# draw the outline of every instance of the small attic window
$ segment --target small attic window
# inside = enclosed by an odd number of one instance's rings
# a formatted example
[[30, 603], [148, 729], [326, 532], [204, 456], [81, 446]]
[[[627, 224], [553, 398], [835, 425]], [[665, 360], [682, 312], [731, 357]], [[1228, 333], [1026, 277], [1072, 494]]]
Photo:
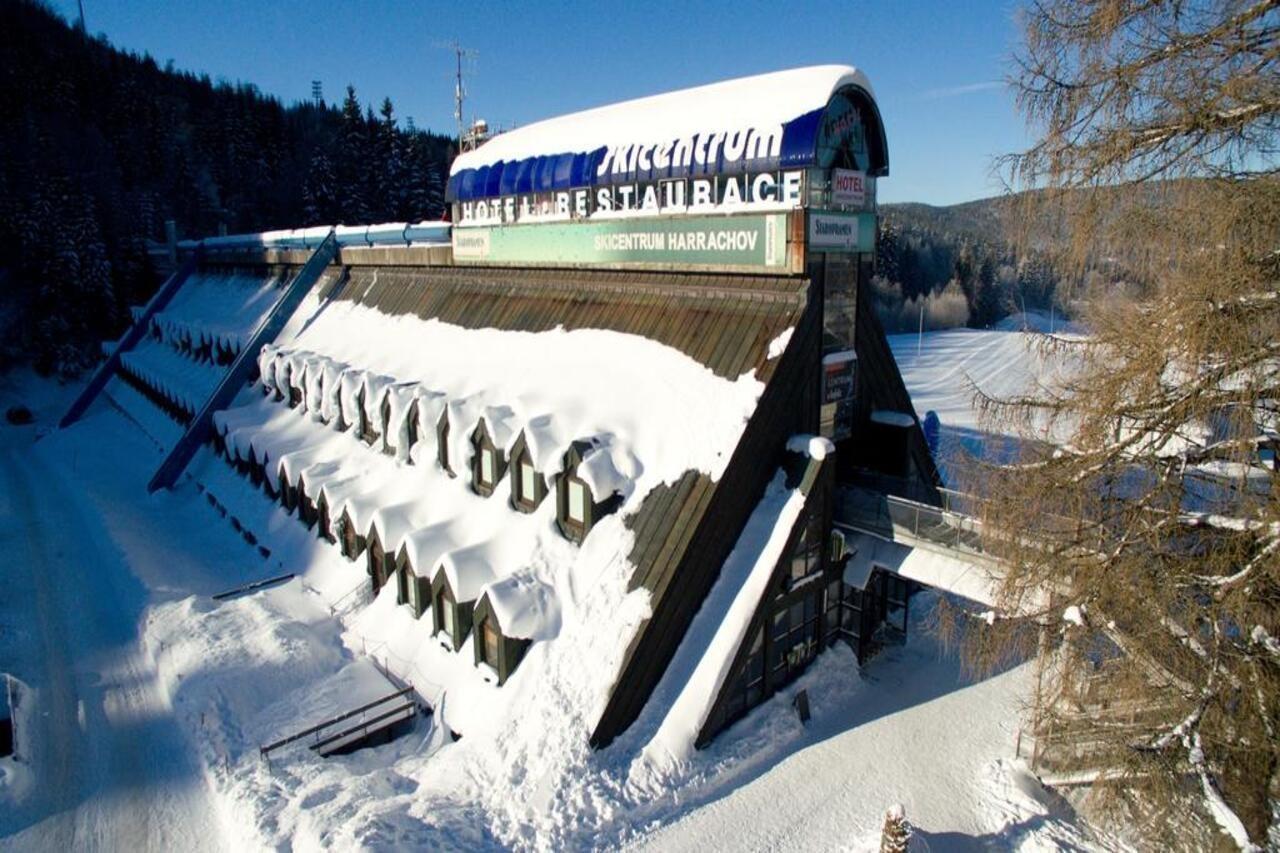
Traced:
[[455, 615], [454, 611], [455, 603], [453, 597], [447, 589], [442, 589], [436, 597], [433, 608], [437, 618], [436, 631], [444, 631], [452, 637], [454, 633], [455, 623]]
[[342, 552], [348, 559], [353, 560], [359, 556], [360, 550], [357, 531], [349, 516], [344, 514], [341, 524]]
[[450, 465], [448, 446], [450, 427], [447, 411], [441, 413], [437, 426], [437, 457], [441, 468], [452, 475], [453, 471]]
[[[405, 449], [406, 455], [419, 442], [419, 410], [417, 404], [415, 403], [410, 405], [410, 410], [406, 422], [406, 445]], [[412, 465], [412, 457], [408, 456], [407, 461]]]
[[587, 488], [584, 482], [576, 477], [568, 477], [567, 482], [567, 492], [568, 498], [566, 512], [566, 520], [574, 524], [581, 526], [586, 524]]
[[481, 420], [472, 435], [472, 442], [475, 452], [472, 463], [473, 490], [478, 494], [487, 497], [492, 494], [496, 485], [506, 473], [507, 464], [503, 452], [494, 444], [485, 421]]
[[510, 475], [512, 483], [511, 505], [519, 512], [530, 513], [537, 509], [547, 494], [547, 483], [535, 465], [525, 436], [521, 435], [512, 447], [510, 464], [513, 468]]
[[385, 437], [383, 444], [383, 448], [384, 452], [390, 454], [394, 453], [394, 448], [391, 442], [391, 437], [389, 429], [391, 422], [391, 407], [390, 396], [386, 394], [380, 407], [380, 414], [381, 424]]
[[378, 440], [380, 434], [368, 416], [366, 408], [366, 392], [363, 388], [357, 398], [358, 408], [358, 435], [361, 441], [371, 446]]
[[497, 670], [499, 665], [499, 649], [501, 638], [499, 633], [494, 624], [494, 619], [490, 617], [485, 619], [481, 622], [479, 652], [480, 660]]

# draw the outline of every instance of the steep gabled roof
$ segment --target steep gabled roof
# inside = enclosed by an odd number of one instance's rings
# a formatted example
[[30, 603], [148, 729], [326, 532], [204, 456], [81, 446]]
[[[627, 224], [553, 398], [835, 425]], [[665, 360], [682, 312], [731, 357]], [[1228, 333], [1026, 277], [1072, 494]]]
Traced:
[[651, 272], [590, 272], [578, 270], [433, 267], [417, 268], [353, 267], [348, 277], [333, 288], [332, 296], [376, 308], [387, 314], [410, 314], [463, 327], [538, 332], [553, 329], [604, 329], [642, 336], [675, 348], [710, 368], [717, 375], [732, 380], [755, 369], [759, 380], [768, 381], [768, 344], [795, 324], [805, 304], [807, 281], [793, 277]]

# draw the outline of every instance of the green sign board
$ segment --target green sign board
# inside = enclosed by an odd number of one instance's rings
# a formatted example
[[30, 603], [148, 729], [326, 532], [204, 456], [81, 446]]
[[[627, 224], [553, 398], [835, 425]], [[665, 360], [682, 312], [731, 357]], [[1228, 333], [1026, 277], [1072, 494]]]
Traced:
[[453, 257], [456, 263], [613, 264], [780, 268], [786, 266], [786, 213], [709, 217], [653, 217], [520, 225], [455, 227], [452, 232]]
[[813, 251], [850, 252], [874, 252], [876, 229], [876, 214], [869, 212], [845, 212], [816, 210], [812, 209], [808, 211], [808, 250]]

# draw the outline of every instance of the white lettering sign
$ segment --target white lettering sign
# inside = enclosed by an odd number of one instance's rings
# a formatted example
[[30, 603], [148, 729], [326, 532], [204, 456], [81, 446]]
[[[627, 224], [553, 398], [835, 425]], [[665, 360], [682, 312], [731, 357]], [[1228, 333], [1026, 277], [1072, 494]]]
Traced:
[[[589, 218], [597, 212], [651, 214], [707, 213], [716, 211], [769, 210], [791, 209], [800, 206], [803, 190], [804, 172], [799, 170], [670, 179], [647, 182], [622, 183], [590, 189], [533, 193], [460, 202], [456, 204], [456, 221], [459, 226], [509, 224], [518, 222], [557, 221]], [[730, 147], [740, 144], [732, 134], [707, 137], [715, 145]], [[671, 151], [662, 151], [663, 156], [675, 156]]]

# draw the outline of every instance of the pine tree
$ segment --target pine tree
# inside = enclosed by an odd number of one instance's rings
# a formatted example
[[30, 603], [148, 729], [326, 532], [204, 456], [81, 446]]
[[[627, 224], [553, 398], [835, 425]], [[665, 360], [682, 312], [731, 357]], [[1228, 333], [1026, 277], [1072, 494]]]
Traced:
[[912, 828], [906, 818], [904, 807], [900, 804], [896, 804], [886, 811], [882, 829], [880, 853], [907, 853], [912, 833]]
[[336, 172], [337, 220], [348, 224], [367, 223], [370, 219], [367, 181], [369, 152], [366, 124], [353, 86], [349, 85], [342, 107], [338, 162]]

